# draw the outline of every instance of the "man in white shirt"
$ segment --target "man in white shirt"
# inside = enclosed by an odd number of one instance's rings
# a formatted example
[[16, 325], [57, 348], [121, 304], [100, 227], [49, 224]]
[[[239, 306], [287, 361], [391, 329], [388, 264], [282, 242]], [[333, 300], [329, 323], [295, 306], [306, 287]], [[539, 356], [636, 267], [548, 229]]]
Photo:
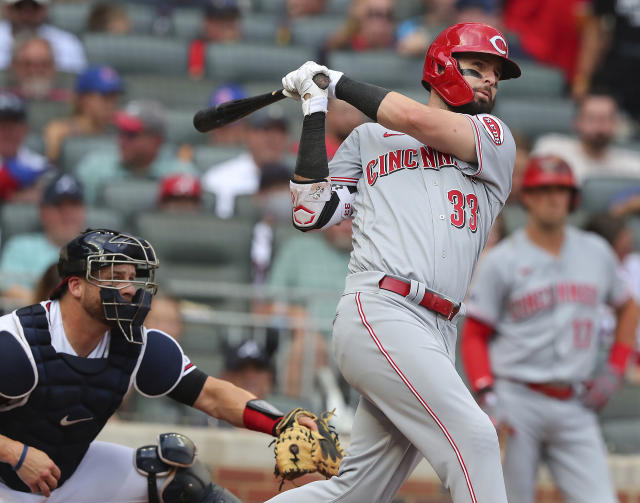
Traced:
[[640, 154], [624, 148], [612, 145], [619, 124], [618, 105], [610, 95], [593, 93], [584, 98], [579, 105], [574, 125], [577, 136], [573, 137], [553, 133], [542, 136], [534, 145], [533, 154], [540, 155], [555, 155], [561, 157], [570, 164], [579, 183], [588, 177], [611, 176], [640, 176]]
[[211, 167], [203, 176], [202, 181], [204, 190], [216, 195], [216, 214], [221, 218], [228, 218], [233, 215], [235, 197], [242, 194], [253, 194], [258, 191], [262, 167], [267, 164], [282, 163], [290, 145], [290, 140], [288, 134], [288, 123], [280, 108], [272, 106], [267, 109], [260, 110], [248, 117], [247, 146], [247, 151], [232, 159]]
[[59, 71], [78, 73], [82, 71], [87, 65], [84, 49], [79, 39], [73, 34], [46, 23], [45, 20], [48, 14], [48, 6], [51, 0], [2, 0], [4, 4], [3, 13], [3, 19], [0, 23], [0, 69], [6, 69], [10, 64], [13, 44], [15, 37], [25, 35], [36, 35], [49, 41], [53, 50], [56, 67]]

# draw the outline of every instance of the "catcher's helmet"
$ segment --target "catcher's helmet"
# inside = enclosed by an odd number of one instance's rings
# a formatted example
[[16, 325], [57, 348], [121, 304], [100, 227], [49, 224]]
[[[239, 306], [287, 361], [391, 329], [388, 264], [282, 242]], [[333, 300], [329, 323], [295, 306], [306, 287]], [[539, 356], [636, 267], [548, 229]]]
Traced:
[[516, 78], [522, 74], [518, 65], [508, 57], [508, 46], [505, 38], [500, 31], [488, 25], [480, 23], [461, 23], [449, 27], [439, 34], [428, 48], [424, 64], [422, 84], [428, 90], [434, 89], [443, 99], [447, 103], [452, 106], [460, 106], [470, 102], [474, 96], [472, 88], [464, 79], [459, 69], [458, 63], [453, 55], [457, 53], [481, 53], [495, 55], [503, 60], [503, 66], [500, 80]]
[[[52, 298], [59, 298], [70, 276], [80, 276], [90, 283], [100, 287], [100, 294], [106, 321], [113, 326], [120, 329], [129, 342], [142, 343], [141, 327], [150, 307], [151, 298], [156, 292], [155, 271], [159, 264], [153, 247], [145, 240], [135, 236], [106, 229], [88, 229], [61, 248], [58, 266], [58, 271], [63, 283], [53, 292]], [[113, 267], [119, 264], [129, 264], [135, 267], [136, 276], [134, 280], [116, 278], [113, 274]], [[136, 289], [136, 293], [129, 302], [118, 292], [132, 284]], [[112, 268], [112, 275], [101, 276], [100, 271], [108, 267]]]
[[548, 156], [534, 156], [529, 159], [522, 178], [522, 189], [524, 190], [541, 187], [550, 186], [560, 186], [570, 188], [573, 193], [570, 208], [571, 210], [575, 209], [578, 203], [579, 190], [578, 185], [569, 164], [561, 158], [556, 156], [546, 155]]

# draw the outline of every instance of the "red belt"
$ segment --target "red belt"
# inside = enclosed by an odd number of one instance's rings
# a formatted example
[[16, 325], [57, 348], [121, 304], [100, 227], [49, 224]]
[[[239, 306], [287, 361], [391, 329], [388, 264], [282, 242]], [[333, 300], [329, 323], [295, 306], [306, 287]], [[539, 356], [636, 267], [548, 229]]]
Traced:
[[528, 388], [556, 399], [565, 400], [572, 398], [575, 392], [574, 388], [570, 385], [550, 383], [525, 383]]
[[[427, 290], [418, 304], [445, 317], [450, 321], [458, 312], [461, 306], [444, 298], [433, 292]], [[410, 293], [411, 287], [411, 283], [394, 278], [390, 276], [384, 276], [379, 283], [379, 288], [393, 292], [405, 297]]]

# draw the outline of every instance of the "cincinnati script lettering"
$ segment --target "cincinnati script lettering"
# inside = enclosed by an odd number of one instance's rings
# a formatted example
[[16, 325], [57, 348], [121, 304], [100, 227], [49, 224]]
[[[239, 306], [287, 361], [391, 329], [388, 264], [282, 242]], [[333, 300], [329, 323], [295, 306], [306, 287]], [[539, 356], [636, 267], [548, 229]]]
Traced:
[[442, 153], [428, 146], [423, 146], [418, 149], [399, 149], [385, 153], [376, 158], [369, 161], [366, 166], [366, 171], [367, 182], [371, 187], [375, 184], [379, 177], [383, 177], [404, 169], [414, 169], [420, 167], [427, 169], [439, 169], [444, 166], [457, 166], [455, 159], [449, 154]]

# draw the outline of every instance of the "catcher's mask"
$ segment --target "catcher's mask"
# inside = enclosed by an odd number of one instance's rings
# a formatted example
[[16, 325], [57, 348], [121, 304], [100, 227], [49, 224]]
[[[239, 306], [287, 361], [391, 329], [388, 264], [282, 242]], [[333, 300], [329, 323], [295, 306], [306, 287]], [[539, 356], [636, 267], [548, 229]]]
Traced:
[[[132, 235], [106, 229], [88, 229], [61, 249], [58, 265], [58, 270], [62, 281], [52, 295], [52, 299], [59, 298], [66, 287], [66, 283], [71, 276], [81, 276], [88, 282], [100, 288], [100, 297], [104, 312], [105, 319], [111, 327], [119, 329], [128, 341], [134, 343], [142, 343], [142, 324], [150, 308], [152, 296], [157, 292], [157, 284], [155, 280], [155, 272], [159, 264], [154, 249], [148, 241]], [[117, 266], [123, 264], [135, 267], [135, 279], [116, 274]], [[132, 285], [137, 290], [129, 302], [121, 294], [121, 290]]]

